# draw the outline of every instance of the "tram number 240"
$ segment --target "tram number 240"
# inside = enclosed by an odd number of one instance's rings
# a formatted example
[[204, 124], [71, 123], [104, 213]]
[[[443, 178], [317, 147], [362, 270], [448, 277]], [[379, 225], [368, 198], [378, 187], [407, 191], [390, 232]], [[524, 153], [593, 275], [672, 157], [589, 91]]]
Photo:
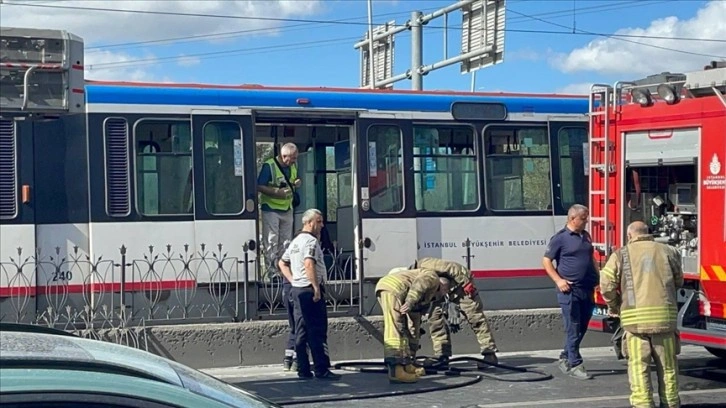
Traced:
[[73, 275], [71, 271], [62, 271], [58, 270], [53, 273], [52, 281], [54, 282], [61, 281], [68, 281], [72, 280]]

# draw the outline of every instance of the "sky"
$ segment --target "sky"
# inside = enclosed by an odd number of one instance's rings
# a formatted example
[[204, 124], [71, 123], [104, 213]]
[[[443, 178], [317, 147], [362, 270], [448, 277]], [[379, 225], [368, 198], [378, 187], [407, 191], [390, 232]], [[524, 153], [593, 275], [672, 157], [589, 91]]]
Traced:
[[[271, 86], [360, 87], [361, 56], [353, 45], [362, 39], [368, 27], [368, 3], [364, 0], [174, 0], [152, 1], [130, 0], [99, 1], [87, 0], [0, 0], [0, 27], [61, 28], [84, 38], [86, 78], [97, 80], [226, 84], [255, 84]], [[470, 73], [462, 74], [460, 63], [432, 71], [422, 78], [424, 90], [472, 90], [502, 92], [587, 93], [590, 84], [642, 78], [655, 73], [698, 71], [711, 61], [726, 61], [726, 0], [606, 0], [505, 0], [504, 56], [500, 63], [477, 70], [474, 84]], [[423, 63], [427, 65], [461, 54], [462, 11], [452, 11], [447, 18], [435, 18], [423, 27]], [[397, 25], [406, 24], [414, 10], [428, 14], [457, 2], [453, 0], [372, 0], [372, 23], [377, 26], [393, 20]], [[411, 36], [408, 30], [395, 35], [393, 75], [404, 74], [411, 64]], [[406, 79], [393, 84], [394, 89], [412, 89], [411, 81]], [[144, 11], [134, 13], [117, 10]]]

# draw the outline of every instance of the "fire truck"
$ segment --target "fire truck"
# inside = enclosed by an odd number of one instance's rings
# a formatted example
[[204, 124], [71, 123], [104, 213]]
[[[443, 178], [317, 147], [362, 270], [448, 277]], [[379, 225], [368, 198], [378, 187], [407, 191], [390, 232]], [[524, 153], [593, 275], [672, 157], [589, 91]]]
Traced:
[[[678, 291], [678, 328], [682, 344], [700, 345], [719, 358], [726, 358], [726, 99], [726, 64], [713, 62], [702, 70], [683, 74], [662, 74], [631, 82], [618, 82], [613, 85], [593, 84], [590, 96], [590, 137], [584, 149], [590, 155], [585, 167], [589, 181], [589, 205], [591, 213], [589, 228], [596, 251], [596, 259], [603, 265], [613, 251], [627, 243], [626, 230], [629, 223], [636, 221], [645, 221], [656, 240], [676, 247], [681, 254], [685, 285]], [[618, 325], [617, 319], [608, 318], [606, 304], [596, 289], [595, 306], [589, 330], [615, 333]]]

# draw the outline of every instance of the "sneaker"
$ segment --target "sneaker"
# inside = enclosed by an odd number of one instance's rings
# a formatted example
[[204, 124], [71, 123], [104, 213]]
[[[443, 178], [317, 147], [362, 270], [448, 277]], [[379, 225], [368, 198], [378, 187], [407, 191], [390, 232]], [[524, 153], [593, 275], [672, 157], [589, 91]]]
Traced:
[[557, 365], [558, 365], [558, 367], [563, 374], [569, 374], [570, 369], [569, 367], [568, 360], [565, 358], [560, 358]]
[[569, 370], [568, 375], [574, 378], [581, 380], [588, 380], [593, 378], [592, 376], [588, 374], [583, 364], [580, 364], [579, 366], [573, 367]]
[[325, 380], [337, 380], [341, 379], [342, 375], [336, 374], [328, 370], [324, 373], [320, 375], [316, 375], [314, 376], [318, 379]]

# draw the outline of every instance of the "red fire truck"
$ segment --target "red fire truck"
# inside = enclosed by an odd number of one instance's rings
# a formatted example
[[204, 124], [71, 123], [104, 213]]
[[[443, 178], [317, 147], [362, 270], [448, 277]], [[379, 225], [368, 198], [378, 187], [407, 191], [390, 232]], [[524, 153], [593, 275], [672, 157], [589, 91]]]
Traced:
[[[594, 84], [590, 97], [590, 138], [588, 143], [589, 161], [584, 168], [589, 174], [591, 220], [589, 226], [597, 256], [602, 266], [612, 252], [626, 243], [627, 224], [637, 220], [647, 222], [656, 240], [678, 247], [682, 257], [685, 283], [678, 293], [679, 310], [678, 323], [682, 343], [704, 346], [714, 355], [726, 359], [726, 96], [726, 64], [713, 63], [700, 71], [684, 74], [659, 74], [634, 82], [617, 82], [614, 86]], [[596, 305], [589, 330], [615, 332], [614, 322], [606, 316], [607, 306], [597, 290], [595, 296]]]

